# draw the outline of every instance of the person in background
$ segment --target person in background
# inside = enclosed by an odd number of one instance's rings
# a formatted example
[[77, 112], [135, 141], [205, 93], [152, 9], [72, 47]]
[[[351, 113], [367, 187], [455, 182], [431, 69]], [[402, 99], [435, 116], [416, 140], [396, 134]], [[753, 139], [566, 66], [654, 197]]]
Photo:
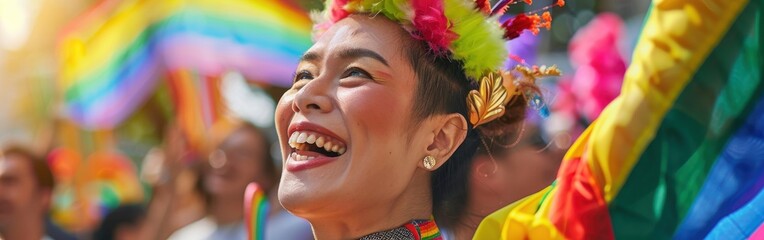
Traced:
[[239, 122], [230, 134], [226, 135], [217, 147], [210, 155], [209, 160], [202, 177], [202, 187], [208, 198], [207, 207], [207, 216], [180, 229], [171, 235], [169, 239], [246, 239], [247, 235], [243, 220], [244, 216], [243, 200], [245, 187], [251, 182], [257, 182], [270, 197], [271, 207], [265, 230], [266, 239], [312, 239], [312, 234], [310, 226], [307, 222], [292, 215], [282, 209], [275, 197], [280, 171], [275, 164], [270, 155], [271, 143], [262, 130], [247, 122]]
[[108, 213], [104, 218], [99, 226], [93, 234], [93, 240], [135, 240], [140, 239], [146, 215], [146, 210], [142, 205], [134, 204], [130, 204], [117, 207]]
[[152, 187], [152, 196], [147, 205], [147, 210], [141, 239], [166, 239], [177, 230], [205, 216], [205, 205], [206, 197], [202, 191], [200, 176], [201, 172], [200, 167], [202, 159], [188, 143], [178, 125], [173, 125], [166, 129], [162, 146], [151, 149], [144, 159], [140, 178]]
[[464, 197], [453, 203], [454, 210], [465, 212], [450, 221], [443, 221], [446, 228], [443, 232], [446, 239], [471, 239], [480, 223], [484, 217], [509, 204], [536, 192], [551, 184], [556, 176], [564, 150], [555, 147], [545, 141], [539, 127], [532, 121], [526, 120], [524, 124], [517, 124], [512, 128], [517, 129], [516, 134], [509, 136], [501, 142], [488, 142], [484, 145], [479, 147], [470, 166], [468, 181], [454, 189], [462, 193]]
[[19, 146], [5, 146], [0, 153], [0, 239], [11, 240], [54, 239], [46, 234], [46, 216], [49, 210], [54, 184], [54, 178], [46, 162], [31, 151]]

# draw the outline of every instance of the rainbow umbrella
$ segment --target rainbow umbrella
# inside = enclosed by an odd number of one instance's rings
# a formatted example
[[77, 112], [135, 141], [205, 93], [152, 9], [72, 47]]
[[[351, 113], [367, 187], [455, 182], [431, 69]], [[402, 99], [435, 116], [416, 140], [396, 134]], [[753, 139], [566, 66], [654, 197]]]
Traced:
[[[140, 0], [113, 1], [108, 0], [100, 3], [72, 23], [62, 34], [59, 44], [61, 59], [61, 71], [58, 85], [62, 94], [66, 116], [87, 129], [113, 128], [119, 124], [143, 102], [161, 79], [169, 78], [172, 91], [190, 91], [194, 93], [174, 93], [176, 104], [201, 108], [197, 111], [179, 110], [183, 112], [213, 115], [216, 96], [216, 84], [221, 75], [230, 71], [240, 72], [248, 79], [271, 85], [290, 86], [290, 77], [300, 56], [310, 45], [310, 34], [311, 24], [307, 14], [288, 1], [208, 0], [174, 0], [162, 1]], [[207, 116], [203, 122], [207, 125], [214, 121]], [[182, 102], [192, 98], [199, 102]]]

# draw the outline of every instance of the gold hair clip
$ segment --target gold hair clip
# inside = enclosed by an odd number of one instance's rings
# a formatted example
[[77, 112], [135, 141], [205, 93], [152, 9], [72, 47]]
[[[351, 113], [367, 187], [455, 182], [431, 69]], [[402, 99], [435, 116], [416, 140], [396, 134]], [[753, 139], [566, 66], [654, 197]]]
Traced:
[[[512, 76], [501, 71], [500, 74], [490, 73], [479, 81], [479, 90], [471, 90], [468, 95], [467, 100], [469, 111], [469, 121], [473, 124], [473, 128], [493, 120], [503, 115], [505, 110], [505, 106], [511, 98], [508, 94], [508, 89], [504, 85], [503, 78]], [[511, 89], [514, 97], [515, 88]], [[514, 86], [509, 80], [510, 85]]]
[[517, 84], [528, 85], [526, 84], [535, 85], [537, 79], [552, 76], [560, 76], [562, 72], [555, 66], [529, 66], [518, 65], [511, 71], [500, 71], [497, 73], [490, 73], [483, 77], [479, 82], [479, 89], [470, 91], [467, 97], [467, 101], [469, 110], [469, 120], [473, 124], [473, 128], [501, 117], [504, 113], [506, 104], [514, 97], [518, 95], [522, 95], [527, 98], [528, 93], [520, 92]]

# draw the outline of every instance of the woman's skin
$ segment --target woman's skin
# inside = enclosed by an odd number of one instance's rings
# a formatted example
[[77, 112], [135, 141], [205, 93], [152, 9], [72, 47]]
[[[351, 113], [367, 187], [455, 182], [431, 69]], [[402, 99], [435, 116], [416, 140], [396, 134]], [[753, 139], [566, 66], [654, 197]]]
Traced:
[[[430, 181], [430, 171], [423, 166], [422, 159], [429, 154], [438, 160], [436, 168], [442, 165], [464, 140], [467, 125], [464, 117], [458, 114], [445, 114], [429, 117], [418, 124], [411, 116], [417, 78], [405, 54], [406, 43], [413, 40], [398, 24], [383, 17], [371, 18], [365, 15], [353, 15], [336, 23], [322, 35], [304, 55], [296, 71], [294, 86], [282, 96], [276, 111], [276, 123], [285, 168], [282, 176], [279, 197], [281, 204], [291, 212], [310, 221], [317, 239], [341, 239], [356, 238], [376, 232], [398, 227], [414, 219], [428, 219], [432, 212]], [[314, 142], [331, 143], [330, 151], [316, 149]]]

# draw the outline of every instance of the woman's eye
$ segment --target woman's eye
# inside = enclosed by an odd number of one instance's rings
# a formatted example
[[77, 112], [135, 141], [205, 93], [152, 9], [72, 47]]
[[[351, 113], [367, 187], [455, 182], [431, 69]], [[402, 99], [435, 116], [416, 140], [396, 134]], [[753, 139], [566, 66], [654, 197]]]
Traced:
[[297, 82], [301, 80], [310, 80], [314, 78], [312, 74], [308, 71], [306, 70], [305, 70], [295, 73], [294, 78], [294, 82]]
[[343, 78], [352, 77], [358, 77], [363, 78], [372, 79], [371, 75], [367, 72], [359, 68], [354, 67], [349, 69], [348, 69], [344, 75]]

